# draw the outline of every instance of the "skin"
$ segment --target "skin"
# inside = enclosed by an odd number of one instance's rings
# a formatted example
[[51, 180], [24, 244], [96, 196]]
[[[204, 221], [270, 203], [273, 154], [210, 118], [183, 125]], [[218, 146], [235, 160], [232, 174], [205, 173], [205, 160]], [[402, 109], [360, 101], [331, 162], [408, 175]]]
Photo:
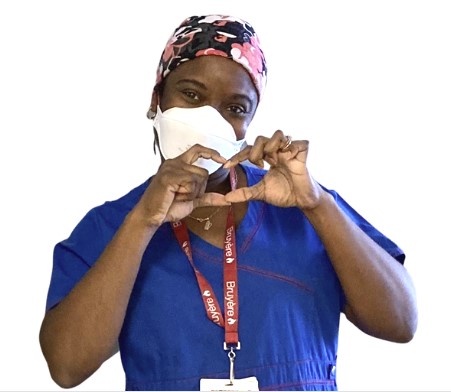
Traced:
[[[310, 174], [306, 165], [309, 145], [307, 141], [294, 141], [286, 148], [287, 138], [282, 131], [276, 131], [270, 138], [259, 136], [254, 143], [228, 161], [213, 150], [197, 145], [176, 158], [164, 161], [140, 200], [128, 215], [112, 240], [95, 264], [69, 294], [57, 306], [46, 313], [40, 330], [40, 343], [52, 377], [59, 386], [67, 388], [76, 386], [93, 374], [107, 359], [117, 352], [117, 343], [127, 307], [145, 249], [155, 233], [163, 223], [183, 219], [191, 230], [215, 246], [222, 247], [227, 207], [232, 203], [237, 226], [242, 221], [249, 200], [261, 200], [280, 207], [297, 207], [309, 220], [322, 240], [347, 297], [346, 316], [361, 330], [375, 337], [397, 342], [411, 341], [418, 321], [414, 287], [406, 269], [374, 242], [343, 214], [331, 196], [320, 187]], [[206, 56], [184, 63], [167, 76], [163, 90], [150, 106], [154, 112], [158, 103], [163, 111], [172, 107], [195, 107], [209, 104], [216, 108], [233, 127], [238, 139], [243, 138], [258, 106], [258, 95], [247, 72], [238, 63], [216, 56]], [[248, 188], [245, 176], [237, 163], [247, 160], [261, 166], [265, 160], [271, 167], [260, 183]], [[192, 165], [201, 156], [225, 165], [209, 177], [207, 171]], [[219, 207], [224, 207], [215, 215], [213, 227], [206, 232], [202, 224], [186, 217], [190, 214], [200, 217], [208, 216]], [[237, 167], [238, 189], [231, 192], [228, 177], [231, 166]]]

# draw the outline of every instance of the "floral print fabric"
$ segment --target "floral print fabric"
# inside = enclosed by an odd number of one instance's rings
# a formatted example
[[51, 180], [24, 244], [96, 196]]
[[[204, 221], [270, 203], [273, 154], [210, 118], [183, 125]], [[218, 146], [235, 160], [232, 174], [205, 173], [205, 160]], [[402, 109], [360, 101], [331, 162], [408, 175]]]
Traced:
[[162, 81], [169, 73], [182, 63], [198, 57], [211, 55], [222, 56], [233, 60], [240, 64], [248, 71], [261, 99], [266, 82], [267, 71], [265, 58], [260, 46], [259, 40], [252, 26], [244, 20], [232, 16], [216, 15], [208, 15], [204, 16], [193, 16], [184, 20], [169, 39], [163, 52], [159, 63], [154, 93]]

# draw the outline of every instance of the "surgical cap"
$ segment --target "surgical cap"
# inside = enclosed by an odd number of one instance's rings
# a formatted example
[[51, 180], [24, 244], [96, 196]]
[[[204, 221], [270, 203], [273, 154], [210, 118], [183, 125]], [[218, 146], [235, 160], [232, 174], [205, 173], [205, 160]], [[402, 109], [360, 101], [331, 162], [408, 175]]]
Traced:
[[248, 22], [233, 16], [217, 15], [207, 15], [203, 16], [193, 16], [184, 20], [169, 39], [163, 52], [158, 66], [154, 94], [156, 94], [163, 79], [174, 69], [185, 62], [201, 56], [215, 55], [231, 59], [244, 67], [249, 74], [261, 99], [266, 84], [267, 70], [264, 54], [261, 49], [259, 40], [253, 28]]

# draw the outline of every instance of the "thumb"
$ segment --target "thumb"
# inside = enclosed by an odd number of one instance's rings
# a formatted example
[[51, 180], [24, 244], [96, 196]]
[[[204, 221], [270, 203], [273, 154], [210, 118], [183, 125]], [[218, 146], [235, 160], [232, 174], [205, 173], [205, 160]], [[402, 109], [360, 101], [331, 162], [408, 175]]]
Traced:
[[264, 200], [264, 184], [261, 182], [251, 187], [246, 187], [240, 188], [230, 192], [225, 195], [225, 201], [232, 203], [236, 203], [243, 202], [251, 200]]
[[193, 207], [195, 208], [199, 207], [214, 206], [228, 206], [232, 203], [228, 201], [227, 201], [225, 197], [226, 196], [219, 193], [210, 192], [208, 192], [203, 194], [200, 198], [195, 199], [193, 202]]

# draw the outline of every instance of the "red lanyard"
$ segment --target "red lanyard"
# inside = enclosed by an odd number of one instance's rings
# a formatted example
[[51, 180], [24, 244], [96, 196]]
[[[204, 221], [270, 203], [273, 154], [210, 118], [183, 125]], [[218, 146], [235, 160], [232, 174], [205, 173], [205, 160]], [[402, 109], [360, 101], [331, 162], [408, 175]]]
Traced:
[[[194, 264], [188, 231], [185, 223], [181, 221], [173, 222], [172, 227], [176, 237], [189, 262], [192, 267], [196, 277], [204, 304], [208, 318], [216, 324], [225, 328], [225, 340], [224, 349], [229, 345], [236, 346], [239, 350], [238, 327], [238, 292], [236, 242], [234, 218], [232, 206], [230, 206], [228, 212], [224, 242], [223, 265], [224, 273], [223, 279], [224, 285], [224, 316], [222, 315], [220, 306], [210, 284], [197, 268]], [[230, 171], [230, 178], [232, 190], [236, 189], [236, 181], [235, 171], [233, 167]]]

